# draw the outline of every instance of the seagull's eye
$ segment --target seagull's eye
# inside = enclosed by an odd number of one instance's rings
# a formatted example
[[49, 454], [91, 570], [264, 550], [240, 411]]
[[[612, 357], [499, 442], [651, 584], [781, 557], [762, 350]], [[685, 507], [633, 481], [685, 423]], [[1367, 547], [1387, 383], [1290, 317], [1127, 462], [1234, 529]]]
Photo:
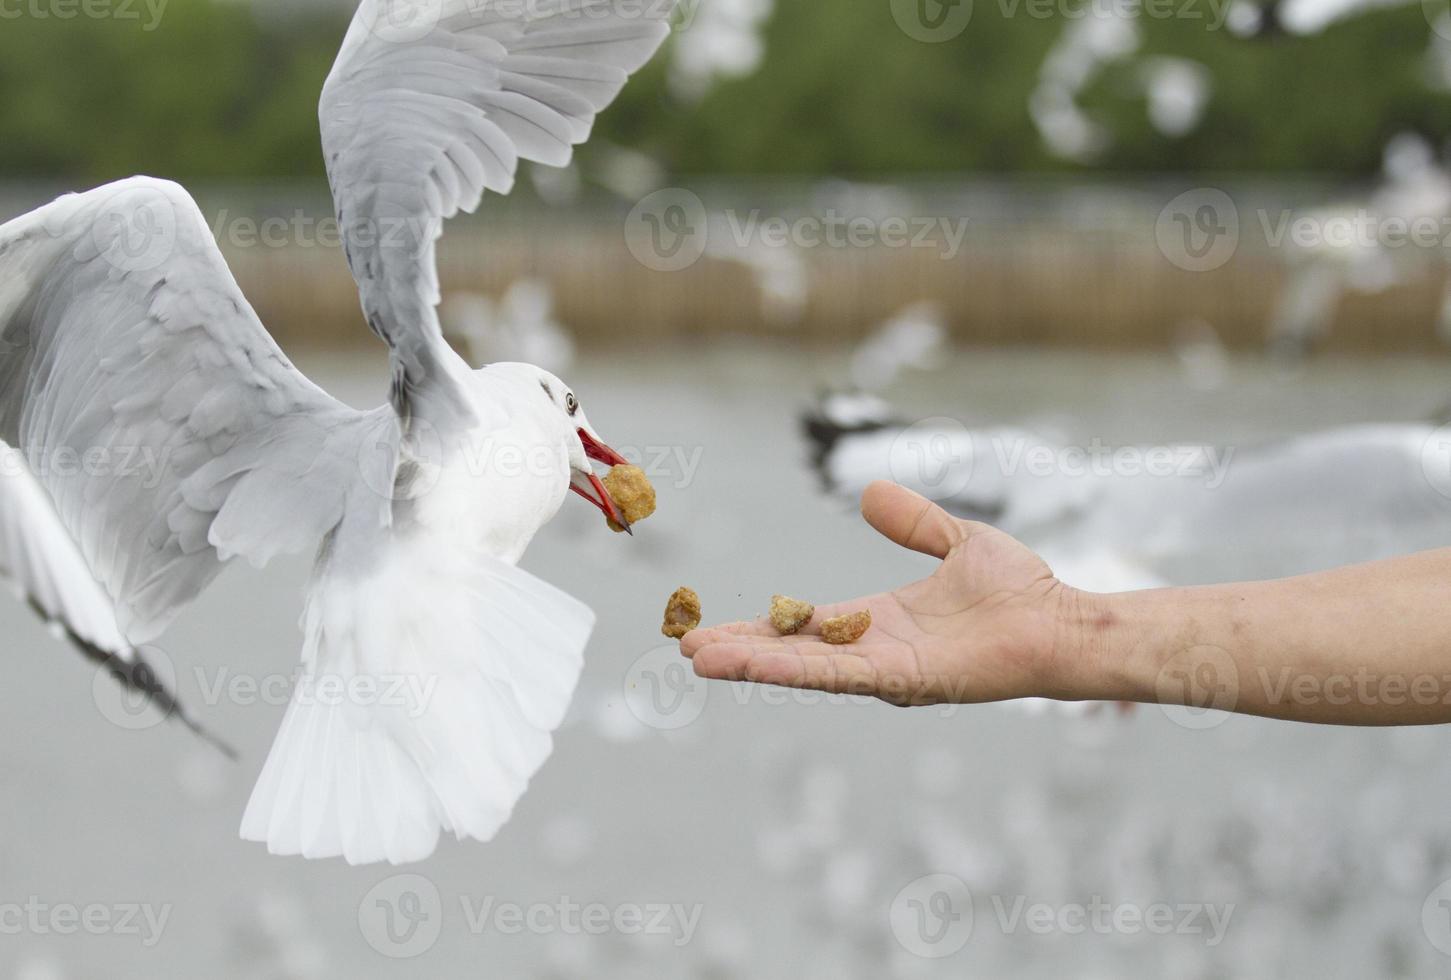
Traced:
[[566, 408], [571, 416], [575, 415], [579, 407], [578, 401], [577, 400], [573, 393], [568, 393], [566, 397]]

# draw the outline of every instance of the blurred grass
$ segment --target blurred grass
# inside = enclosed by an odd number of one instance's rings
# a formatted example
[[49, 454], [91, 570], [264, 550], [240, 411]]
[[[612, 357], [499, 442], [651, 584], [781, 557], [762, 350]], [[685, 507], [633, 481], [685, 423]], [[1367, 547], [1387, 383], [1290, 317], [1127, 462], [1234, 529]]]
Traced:
[[[1190, 320], [1208, 321], [1230, 348], [1262, 349], [1270, 320], [1291, 272], [1285, 252], [1255, 241], [1247, 226], [1239, 251], [1221, 268], [1207, 272], [1186, 272], [1164, 258], [1153, 235], [1158, 209], [1170, 195], [1138, 191], [1121, 201], [1115, 220], [1089, 225], [1030, 197], [1005, 205], [1006, 220], [974, 219], [960, 254], [948, 259], [934, 249], [818, 247], [799, 251], [810, 291], [798, 318], [775, 316], [766, 309], [756, 277], [743, 263], [709, 254], [682, 272], [658, 272], [640, 264], [625, 244], [625, 205], [563, 212], [526, 208], [452, 221], [439, 250], [443, 292], [465, 290], [500, 296], [515, 279], [535, 276], [551, 284], [559, 315], [584, 345], [635, 345], [741, 336], [772, 337], [812, 345], [853, 344], [905, 305], [928, 299], [941, 305], [953, 338], [965, 344], [1061, 346], [1083, 348], [1165, 348], [1178, 327]], [[357, 293], [339, 249], [326, 247], [226, 248], [235, 273], [270, 329], [287, 345], [346, 347], [374, 342], [359, 320]], [[1325, 346], [1331, 351], [1440, 351], [1434, 327], [1450, 265], [1427, 262], [1408, 271], [1403, 282], [1371, 295], [1348, 292], [1340, 298]]]

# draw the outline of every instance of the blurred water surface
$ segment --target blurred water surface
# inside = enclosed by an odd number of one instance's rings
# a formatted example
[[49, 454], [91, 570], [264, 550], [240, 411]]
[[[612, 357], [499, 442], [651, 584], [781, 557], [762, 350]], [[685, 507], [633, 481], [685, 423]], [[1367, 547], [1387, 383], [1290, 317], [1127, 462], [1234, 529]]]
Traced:
[[[492, 845], [444, 843], [432, 859], [411, 869], [437, 888], [436, 938], [412, 961], [389, 959], [367, 915], [393, 870], [276, 859], [235, 837], [243, 805], [282, 715], [282, 706], [205, 696], [220, 678], [291, 673], [299, 651], [298, 616], [308, 559], [228, 572], [162, 639], [184, 697], [243, 757], [230, 766], [174, 725], [129, 732], [106, 720], [92, 696], [93, 670], [41, 629], [19, 603], [0, 604], [9, 663], [0, 706], [8, 736], [0, 749], [0, 903], [148, 903], [171, 910], [160, 940], [148, 949], [136, 936], [19, 932], [0, 939], [0, 973], [29, 980], [82, 978], [565, 977], [1141, 977], [1426, 976], [1446, 969], [1422, 920], [1423, 902], [1451, 872], [1451, 767], [1444, 730], [1325, 730], [1236, 717], [1201, 731], [1178, 725], [1156, 708], [1078, 718], [1007, 707], [907, 710], [705, 686], [677, 668], [657, 629], [665, 596], [682, 583], [700, 591], [710, 620], [751, 617], [778, 591], [825, 600], [878, 591], [927, 572], [931, 562], [887, 546], [850, 512], [822, 501], [804, 464], [793, 418], [817, 385], [845, 370], [844, 353], [725, 344], [707, 348], [586, 352], [569, 379], [606, 439], [651, 461], [661, 509], [630, 541], [608, 533], [594, 512], [573, 499], [538, 539], [524, 564], [594, 605], [601, 617], [580, 690], [553, 757]], [[1435, 359], [1320, 360], [1291, 376], [1258, 363], [1235, 363], [1218, 391], [1191, 390], [1171, 356], [967, 351], [890, 393], [907, 412], [986, 422], [1050, 418], [1080, 439], [1253, 441], [1343, 422], [1426, 418], [1447, 399], [1447, 363]], [[1003, 919], [1019, 898], [1032, 903], [1233, 907], [1220, 943], [1201, 933], [1035, 931]], [[677, 904], [699, 912], [692, 935], [587, 935], [556, 920], [513, 932], [469, 921], [487, 902], [524, 906]], [[921, 876], [955, 875], [974, 895], [972, 931], [961, 951], [937, 961], [892, 922]], [[298, 361], [322, 385], [363, 406], [381, 401], [386, 373], [379, 357], [316, 355]]]

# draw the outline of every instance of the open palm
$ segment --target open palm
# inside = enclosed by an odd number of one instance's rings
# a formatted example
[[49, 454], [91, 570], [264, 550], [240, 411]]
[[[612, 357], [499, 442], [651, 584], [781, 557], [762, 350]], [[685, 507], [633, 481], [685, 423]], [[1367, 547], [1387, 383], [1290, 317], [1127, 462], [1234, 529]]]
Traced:
[[[687, 634], [680, 645], [700, 676], [879, 697], [896, 705], [990, 701], [1053, 694], [1058, 634], [1065, 607], [1075, 605], [1079, 595], [1059, 582], [1039, 556], [1006, 534], [981, 523], [957, 520], [931, 502], [895, 484], [879, 482], [868, 487], [861, 500], [863, 517], [894, 543], [944, 560], [930, 577], [886, 593], [819, 607], [810, 623], [798, 635], [781, 637], [765, 619], [702, 629]], [[872, 613], [872, 627], [856, 644], [831, 646], [819, 638], [822, 620], [866, 608]]]

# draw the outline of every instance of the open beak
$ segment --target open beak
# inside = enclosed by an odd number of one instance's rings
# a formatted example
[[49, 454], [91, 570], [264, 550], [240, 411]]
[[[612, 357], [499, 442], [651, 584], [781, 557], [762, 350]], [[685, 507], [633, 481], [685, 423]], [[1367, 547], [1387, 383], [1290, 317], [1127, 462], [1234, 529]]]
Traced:
[[[592, 471], [574, 470], [571, 475], [571, 490], [583, 497], [632, 536], [631, 526], [608, 493], [601, 481]], [[619, 453], [599, 441], [583, 429], [579, 429], [578, 434], [588, 457], [612, 467], [628, 463]]]

